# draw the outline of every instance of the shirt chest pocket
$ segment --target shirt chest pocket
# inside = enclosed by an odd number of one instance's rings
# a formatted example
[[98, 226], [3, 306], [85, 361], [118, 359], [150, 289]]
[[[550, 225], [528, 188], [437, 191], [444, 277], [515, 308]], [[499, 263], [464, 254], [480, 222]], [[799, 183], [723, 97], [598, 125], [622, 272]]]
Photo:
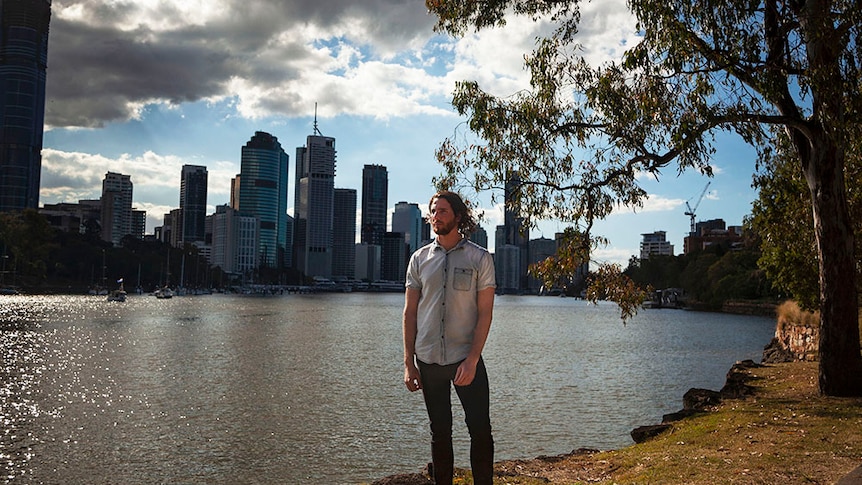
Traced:
[[454, 289], [459, 290], [466, 291], [471, 289], [474, 272], [473, 268], [457, 268], [457, 266], [454, 270], [454, 278], [453, 285]]

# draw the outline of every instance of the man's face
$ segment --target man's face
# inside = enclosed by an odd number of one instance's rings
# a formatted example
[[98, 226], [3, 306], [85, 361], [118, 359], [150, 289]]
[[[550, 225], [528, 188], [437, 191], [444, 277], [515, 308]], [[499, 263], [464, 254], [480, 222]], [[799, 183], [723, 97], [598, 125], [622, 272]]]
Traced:
[[456, 217], [449, 202], [443, 198], [437, 198], [432, 203], [430, 207], [431, 214], [430, 221], [432, 228], [437, 235], [444, 236], [457, 229], [460, 217]]

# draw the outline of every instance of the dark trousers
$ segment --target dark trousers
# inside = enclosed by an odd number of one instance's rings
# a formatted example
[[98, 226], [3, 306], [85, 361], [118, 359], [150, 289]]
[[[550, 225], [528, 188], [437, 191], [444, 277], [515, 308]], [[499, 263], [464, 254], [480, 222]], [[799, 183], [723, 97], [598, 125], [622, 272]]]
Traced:
[[[454, 458], [452, 442], [452, 417], [450, 388], [459, 364], [445, 365], [428, 364], [418, 361], [424, 399], [430, 422], [432, 451], [433, 472], [436, 485], [451, 485], [453, 478]], [[467, 386], [454, 386], [465, 413], [465, 419], [471, 439], [470, 454], [471, 466], [475, 485], [491, 485], [493, 474], [493, 442], [489, 414], [489, 386], [487, 372], [483, 361], [480, 357], [473, 382]]]

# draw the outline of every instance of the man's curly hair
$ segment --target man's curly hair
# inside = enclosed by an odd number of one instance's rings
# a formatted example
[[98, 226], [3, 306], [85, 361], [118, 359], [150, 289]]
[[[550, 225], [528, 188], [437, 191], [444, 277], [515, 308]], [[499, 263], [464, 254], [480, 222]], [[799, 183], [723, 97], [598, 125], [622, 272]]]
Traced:
[[449, 202], [455, 216], [460, 216], [458, 228], [460, 234], [465, 237], [469, 237], [475, 230], [477, 226], [477, 222], [473, 216], [471, 208], [465, 203], [459, 194], [446, 190], [442, 190], [433, 195], [429, 201], [429, 213], [430, 215], [431, 206], [436, 199], [441, 198]]

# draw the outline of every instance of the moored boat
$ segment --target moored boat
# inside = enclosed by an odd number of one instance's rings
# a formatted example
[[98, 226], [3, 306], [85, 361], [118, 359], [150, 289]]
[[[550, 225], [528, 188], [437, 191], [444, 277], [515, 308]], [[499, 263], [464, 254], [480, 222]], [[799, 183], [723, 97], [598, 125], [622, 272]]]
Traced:
[[122, 302], [126, 301], [127, 293], [124, 289], [123, 282], [123, 278], [118, 279], [119, 286], [117, 289], [110, 291], [107, 295], [107, 301], [113, 301]]
[[174, 294], [173, 290], [168, 287], [162, 287], [164, 288], [159, 288], [154, 291], [153, 294], [156, 298], [162, 299], [166, 299], [173, 298]]

